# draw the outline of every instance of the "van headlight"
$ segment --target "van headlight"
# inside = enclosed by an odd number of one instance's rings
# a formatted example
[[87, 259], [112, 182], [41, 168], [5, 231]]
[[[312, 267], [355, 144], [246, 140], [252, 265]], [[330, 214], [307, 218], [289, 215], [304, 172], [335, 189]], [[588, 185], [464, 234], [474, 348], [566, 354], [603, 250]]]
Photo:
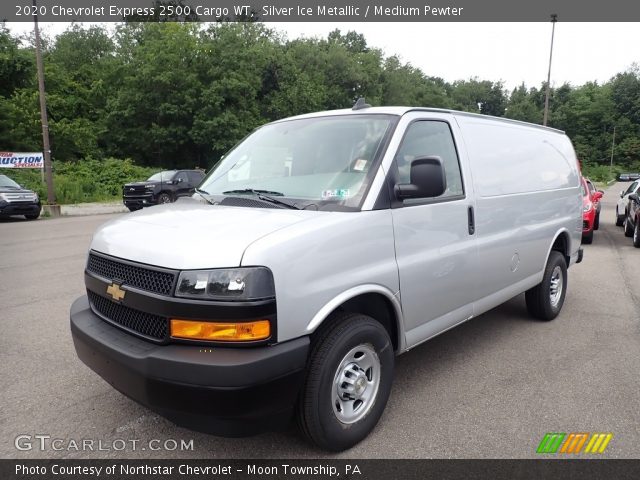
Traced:
[[205, 300], [238, 301], [248, 301], [275, 298], [275, 290], [273, 276], [270, 270], [265, 267], [247, 267], [243, 268], [184, 271], [180, 274], [175, 296]]

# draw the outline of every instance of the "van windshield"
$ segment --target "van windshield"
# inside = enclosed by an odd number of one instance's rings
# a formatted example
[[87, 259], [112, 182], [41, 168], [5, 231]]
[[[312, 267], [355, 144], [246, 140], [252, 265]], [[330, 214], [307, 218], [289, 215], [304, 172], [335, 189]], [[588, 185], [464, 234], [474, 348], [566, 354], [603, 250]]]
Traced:
[[248, 195], [261, 192], [280, 198], [291, 198], [285, 202], [304, 208], [311, 206], [324, 210], [359, 208], [375, 175], [385, 136], [390, 131], [396, 117], [389, 115], [357, 115], [331, 116], [293, 120], [267, 125], [257, 130], [235, 147], [206, 178], [201, 185], [201, 189], [211, 195]]

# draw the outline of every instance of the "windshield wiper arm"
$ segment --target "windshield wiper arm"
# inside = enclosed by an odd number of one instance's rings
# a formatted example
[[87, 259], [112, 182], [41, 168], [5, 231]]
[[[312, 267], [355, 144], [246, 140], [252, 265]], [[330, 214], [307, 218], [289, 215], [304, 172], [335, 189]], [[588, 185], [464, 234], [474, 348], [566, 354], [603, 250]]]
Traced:
[[292, 209], [301, 210], [301, 208], [293, 204], [288, 203], [272, 197], [266, 194], [268, 194], [280, 196], [284, 196], [284, 194], [280, 192], [270, 191], [266, 190], [250, 189], [240, 189], [236, 190], [224, 191], [223, 194], [242, 194], [247, 193], [255, 195], [259, 199], [271, 203], [284, 206], [284, 207]]
[[212, 205], [215, 205], [215, 202], [206, 197], [209, 195], [210, 195], [209, 192], [199, 188], [195, 188], [195, 192], [199, 194], [206, 202]]
[[244, 189], [231, 190], [222, 192], [224, 194], [239, 194], [246, 193], [258, 195], [259, 194], [263, 194], [281, 196], [285, 195], [281, 192], [265, 190], [257, 189], [248, 188]]

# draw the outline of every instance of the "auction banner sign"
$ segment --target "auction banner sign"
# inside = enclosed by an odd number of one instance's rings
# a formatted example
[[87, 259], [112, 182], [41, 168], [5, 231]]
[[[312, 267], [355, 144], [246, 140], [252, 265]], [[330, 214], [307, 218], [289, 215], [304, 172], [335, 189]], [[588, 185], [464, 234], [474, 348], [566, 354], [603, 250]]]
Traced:
[[36, 168], [41, 169], [44, 167], [43, 152], [38, 152], [20, 153], [16, 152], [0, 152], [0, 168]]

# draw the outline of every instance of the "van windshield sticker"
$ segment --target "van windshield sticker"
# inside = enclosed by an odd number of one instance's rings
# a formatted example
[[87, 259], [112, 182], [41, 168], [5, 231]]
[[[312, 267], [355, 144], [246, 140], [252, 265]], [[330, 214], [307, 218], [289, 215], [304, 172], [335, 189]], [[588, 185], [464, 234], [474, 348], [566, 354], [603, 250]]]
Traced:
[[336, 189], [334, 190], [324, 190], [322, 193], [322, 199], [345, 199], [350, 197], [350, 189]]
[[365, 168], [367, 164], [367, 160], [365, 159], [357, 159], [355, 163], [353, 169], [355, 171], [364, 171]]

